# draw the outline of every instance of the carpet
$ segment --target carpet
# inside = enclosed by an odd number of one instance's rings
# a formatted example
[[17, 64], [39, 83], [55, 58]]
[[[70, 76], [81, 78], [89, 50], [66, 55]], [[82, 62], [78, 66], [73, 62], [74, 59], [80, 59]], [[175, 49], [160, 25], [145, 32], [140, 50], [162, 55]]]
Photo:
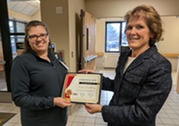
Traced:
[[0, 126], [4, 126], [2, 125], [4, 124], [15, 115], [17, 114], [13, 113], [6, 113], [0, 112]]

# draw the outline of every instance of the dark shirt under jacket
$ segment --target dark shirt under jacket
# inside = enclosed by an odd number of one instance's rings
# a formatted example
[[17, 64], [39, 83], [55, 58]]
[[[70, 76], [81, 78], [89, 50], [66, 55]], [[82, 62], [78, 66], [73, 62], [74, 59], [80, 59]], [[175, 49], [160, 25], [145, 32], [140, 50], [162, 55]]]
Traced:
[[59, 107], [54, 107], [53, 100], [54, 97], [61, 96], [62, 89], [65, 76], [67, 73], [67, 71], [58, 61], [51, 52], [49, 55], [51, 62], [49, 62], [37, 56], [34, 52], [29, 52], [31, 53], [23, 54], [20, 56], [16, 57], [13, 63], [11, 74], [12, 94], [13, 100], [18, 107], [19, 105], [21, 112], [21, 116], [22, 126], [64, 126], [66, 125], [67, 117], [67, 108], [64, 109]]
[[133, 61], [129, 66], [123, 74], [123, 71], [127, 60], [130, 55], [130, 51], [122, 53], [119, 58], [118, 65], [116, 69], [116, 75], [114, 81], [104, 77], [103, 85], [103, 89], [113, 91], [114, 93], [109, 106], [103, 106], [102, 110], [102, 114], [104, 121], [108, 122], [108, 126], [155, 126], [155, 122], [156, 116], [159, 111], [163, 105], [168, 96], [172, 86], [171, 68], [171, 64], [168, 60], [158, 53], [156, 46], [152, 46], [142, 54]]

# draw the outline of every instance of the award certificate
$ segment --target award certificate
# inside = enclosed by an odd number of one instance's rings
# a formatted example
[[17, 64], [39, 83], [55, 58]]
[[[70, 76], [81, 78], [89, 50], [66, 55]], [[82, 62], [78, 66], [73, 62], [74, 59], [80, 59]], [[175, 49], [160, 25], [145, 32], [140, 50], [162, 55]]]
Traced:
[[84, 74], [68, 73], [66, 76], [64, 83], [62, 97], [66, 98], [65, 99], [75, 103], [98, 103], [100, 102], [101, 86], [101, 81], [102, 77], [101, 74]]

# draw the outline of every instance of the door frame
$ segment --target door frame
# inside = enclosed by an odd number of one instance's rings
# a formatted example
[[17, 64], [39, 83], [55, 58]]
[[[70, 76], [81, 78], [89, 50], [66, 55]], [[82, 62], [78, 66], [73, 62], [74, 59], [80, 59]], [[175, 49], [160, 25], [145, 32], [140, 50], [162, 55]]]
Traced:
[[7, 0], [0, 0], [0, 28], [1, 32], [2, 44], [3, 55], [5, 63], [4, 67], [5, 69], [5, 75], [7, 87], [7, 92], [11, 92], [10, 75], [11, 68], [12, 62], [12, 56], [11, 43], [10, 39], [9, 22], [8, 9], [7, 4]]

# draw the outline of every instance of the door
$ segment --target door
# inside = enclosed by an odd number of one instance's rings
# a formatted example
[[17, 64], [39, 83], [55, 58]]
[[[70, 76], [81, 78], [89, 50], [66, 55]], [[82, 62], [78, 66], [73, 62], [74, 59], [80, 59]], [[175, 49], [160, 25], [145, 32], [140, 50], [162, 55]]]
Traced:
[[6, 91], [10, 92], [11, 88], [10, 87], [10, 75], [12, 60], [12, 55], [10, 39], [9, 32], [9, 23], [7, 7], [7, 1], [5, 0], [0, 0], [0, 23], [1, 35], [0, 52], [0, 56], [1, 66], [0, 66], [3, 71], [3, 76], [5, 76], [6, 83], [7, 87], [7, 90]]
[[1, 28], [0, 30], [0, 91], [7, 91], [7, 87], [5, 75], [5, 62], [3, 54], [2, 41], [1, 32]]
[[95, 50], [96, 36], [95, 38], [96, 34], [96, 18], [92, 15], [89, 13], [85, 11], [81, 10], [81, 32], [80, 43], [81, 65], [81, 69], [92, 69], [94, 70], [96, 66], [95, 58], [96, 58]]
[[1, 71], [0, 76], [1, 81], [0, 84], [1, 89], [0, 92], [0, 102], [8, 102], [12, 101], [11, 98], [11, 93], [10, 78], [10, 74], [12, 62], [12, 55], [10, 39], [9, 32], [9, 27], [8, 20], [9, 22], [8, 16], [7, 5], [7, 1], [5, 0], [0, 0], [0, 67]]

